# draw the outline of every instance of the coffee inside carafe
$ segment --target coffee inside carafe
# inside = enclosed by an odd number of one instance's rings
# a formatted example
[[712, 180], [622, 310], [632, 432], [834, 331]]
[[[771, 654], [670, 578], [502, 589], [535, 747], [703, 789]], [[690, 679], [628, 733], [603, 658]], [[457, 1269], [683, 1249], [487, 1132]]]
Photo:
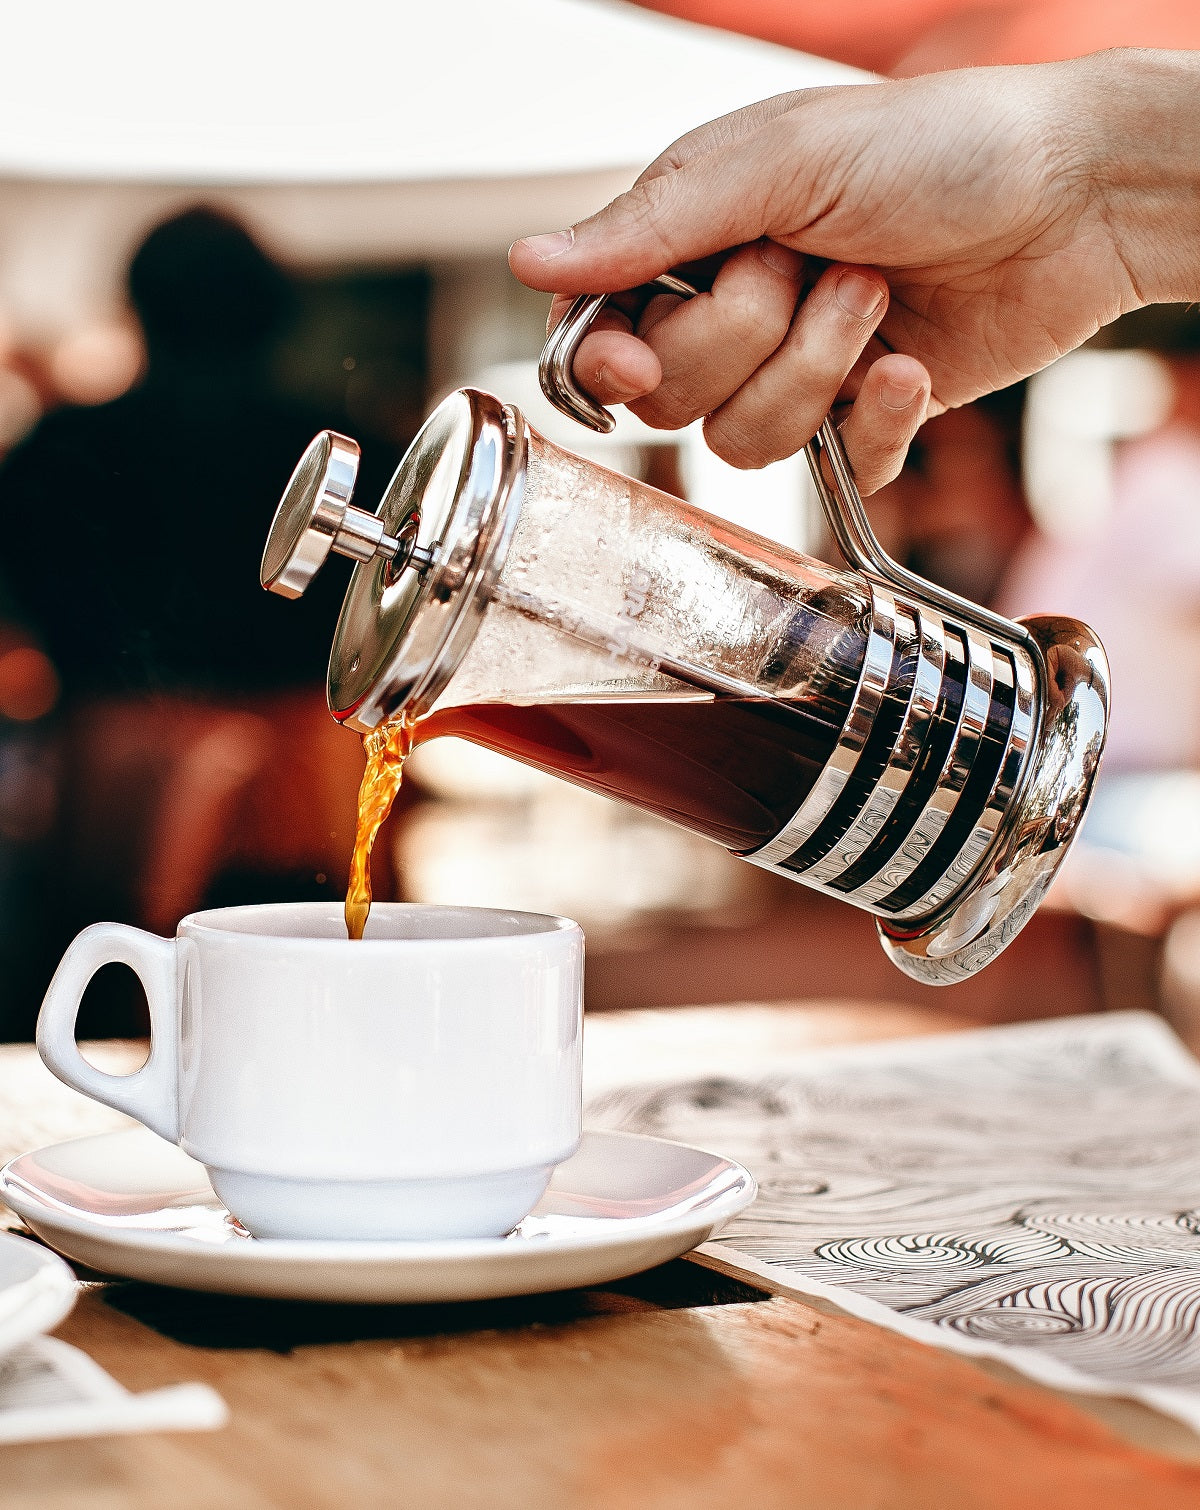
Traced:
[[[750, 856], [779, 834], [809, 796], [833, 754], [852, 699], [853, 681], [832, 679], [828, 687], [803, 699], [703, 695], [558, 698], [539, 702], [485, 702], [444, 708], [417, 724], [418, 744], [444, 734], [464, 738], [607, 796], [621, 800], [709, 838], [741, 856]], [[846, 892], [877, 874], [894, 856], [943, 769], [959, 724], [965, 693], [965, 657], [961, 644], [950, 638], [943, 677], [920, 757], [892, 814], [854, 864], [832, 882], [833, 889]], [[884, 770], [909, 703], [918, 657], [912, 638], [897, 636], [892, 682], [862, 755], [836, 802], [790, 865], [798, 872], [824, 858], [846, 832]], [[1013, 705], [1012, 671], [1003, 667], [993, 686], [990, 715], [969, 775], [976, 792], [965, 791], [928, 855], [905, 881], [878, 899], [882, 910], [900, 910], [918, 896], [968, 839], [974, 819], [996, 780], [1005, 752]], [[847, 660], [863, 648], [848, 635]]]

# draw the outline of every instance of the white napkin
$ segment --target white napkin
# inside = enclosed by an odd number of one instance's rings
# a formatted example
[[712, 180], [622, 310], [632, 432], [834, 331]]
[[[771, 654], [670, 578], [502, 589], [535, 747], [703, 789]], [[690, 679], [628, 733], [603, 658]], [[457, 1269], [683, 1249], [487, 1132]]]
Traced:
[[204, 1384], [189, 1383], [133, 1395], [80, 1350], [52, 1337], [38, 1337], [0, 1359], [0, 1444], [5, 1444], [142, 1432], [217, 1429], [228, 1422], [228, 1410], [220, 1396]]

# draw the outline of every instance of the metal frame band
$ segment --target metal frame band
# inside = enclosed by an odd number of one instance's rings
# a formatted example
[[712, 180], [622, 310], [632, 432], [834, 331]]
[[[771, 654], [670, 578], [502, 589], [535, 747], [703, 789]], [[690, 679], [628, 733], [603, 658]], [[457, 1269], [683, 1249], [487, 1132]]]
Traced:
[[[994, 841], [965, 889], [950, 906], [925, 919], [903, 924], [877, 917], [880, 939], [893, 962], [917, 981], [939, 986], [966, 979], [993, 959], [1018, 935], [1052, 882], [1080, 827], [1102, 754], [1108, 719], [1108, 669], [1102, 648], [1091, 630], [1077, 621], [1056, 616], [1026, 619], [1025, 626], [1038, 645], [1039, 655], [1031, 658], [1036, 726], [1023, 772]], [[1024, 692], [1025, 678], [1019, 675], [1018, 682]]]
[[1014, 701], [1008, 741], [984, 809], [971, 833], [937, 882], [920, 898], [895, 917], [897, 921], [931, 915], [965, 887], [982, 860], [1009, 808], [1029, 750], [1034, 727], [1034, 682], [1030, 660], [1018, 649], [1008, 649], [1014, 668]]
[[852, 823], [827, 854], [806, 870], [795, 872], [803, 881], [826, 884], [852, 867], [877, 836], [908, 784], [924, 748], [942, 683], [946, 655], [944, 621], [930, 610], [901, 605], [911, 619], [918, 644], [918, 659], [909, 700], [888, 761], [878, 781]]
[[966, 654], [964, 695], [952, 741], [931, 796], [898, 849], [877, 874], [853, 891], [842, 894], [857, 905], [875, 907], [907, 880], [929, 853], [948, 820], [969, 777], [986, 727], [994, 683], [992, 643], [971, 625], [954, 625], [963, 635]]
[[889, 589], [868, 580], [872, 606], [872, 623], [855, 694], [834, 751], [795, 815], [767, 845], [743, 857], [760, 866], [774, 867], [800, 849], [826, 816], [852, 774], [870, 734], [890, 678], [895, 639], [896, 603]]

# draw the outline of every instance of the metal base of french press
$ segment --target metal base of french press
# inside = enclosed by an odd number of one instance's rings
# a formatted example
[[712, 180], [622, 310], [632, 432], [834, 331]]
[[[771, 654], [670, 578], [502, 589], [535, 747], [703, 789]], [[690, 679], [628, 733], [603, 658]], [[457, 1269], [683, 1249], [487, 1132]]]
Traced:
[[1041, 725], [1028, 762], [1025, 789], [1016, 795], [988, 854], [966, 890], [951, 905], [928, 918], [903, 922], [876, 918], [881, 941], [893, 963], [915, 980], [934, 985], [952, 984], [973, 975], [1009, 945], [1036, 910], [1059, 869], [1081, 824], [1103, 749], [1109, 713], [1109, 671], [1104, 651], [1090, 629], [1075, 620], [1058, 617], [1037, 617], [1021, 620], [1041, 650], [1045, 669]]

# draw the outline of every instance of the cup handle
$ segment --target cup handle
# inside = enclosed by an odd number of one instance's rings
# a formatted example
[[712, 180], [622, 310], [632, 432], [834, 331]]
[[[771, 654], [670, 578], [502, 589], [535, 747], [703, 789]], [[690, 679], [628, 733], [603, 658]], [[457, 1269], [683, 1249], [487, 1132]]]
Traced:
[[[118, 923], [104, 922], [89, 926], [72, 941], [55, 973], [41, 1007], [36, 1034], [37, 1049], [46, 1066], [64, 1083], [92, 1098], [134, 1117], [159, 1135], [173, 1142], [178, 1138], [177, 1071], [176, 941]], [[111, 1075], [91, 1066], [81, 1055], [74, 1036], [80, 1001], [90, 979], [102, 965], [115, 962], [129, 965], [139, 977], [148, 1001], [151, 1029], [150, 1054], [145, 1064], [131, 1075]]]

